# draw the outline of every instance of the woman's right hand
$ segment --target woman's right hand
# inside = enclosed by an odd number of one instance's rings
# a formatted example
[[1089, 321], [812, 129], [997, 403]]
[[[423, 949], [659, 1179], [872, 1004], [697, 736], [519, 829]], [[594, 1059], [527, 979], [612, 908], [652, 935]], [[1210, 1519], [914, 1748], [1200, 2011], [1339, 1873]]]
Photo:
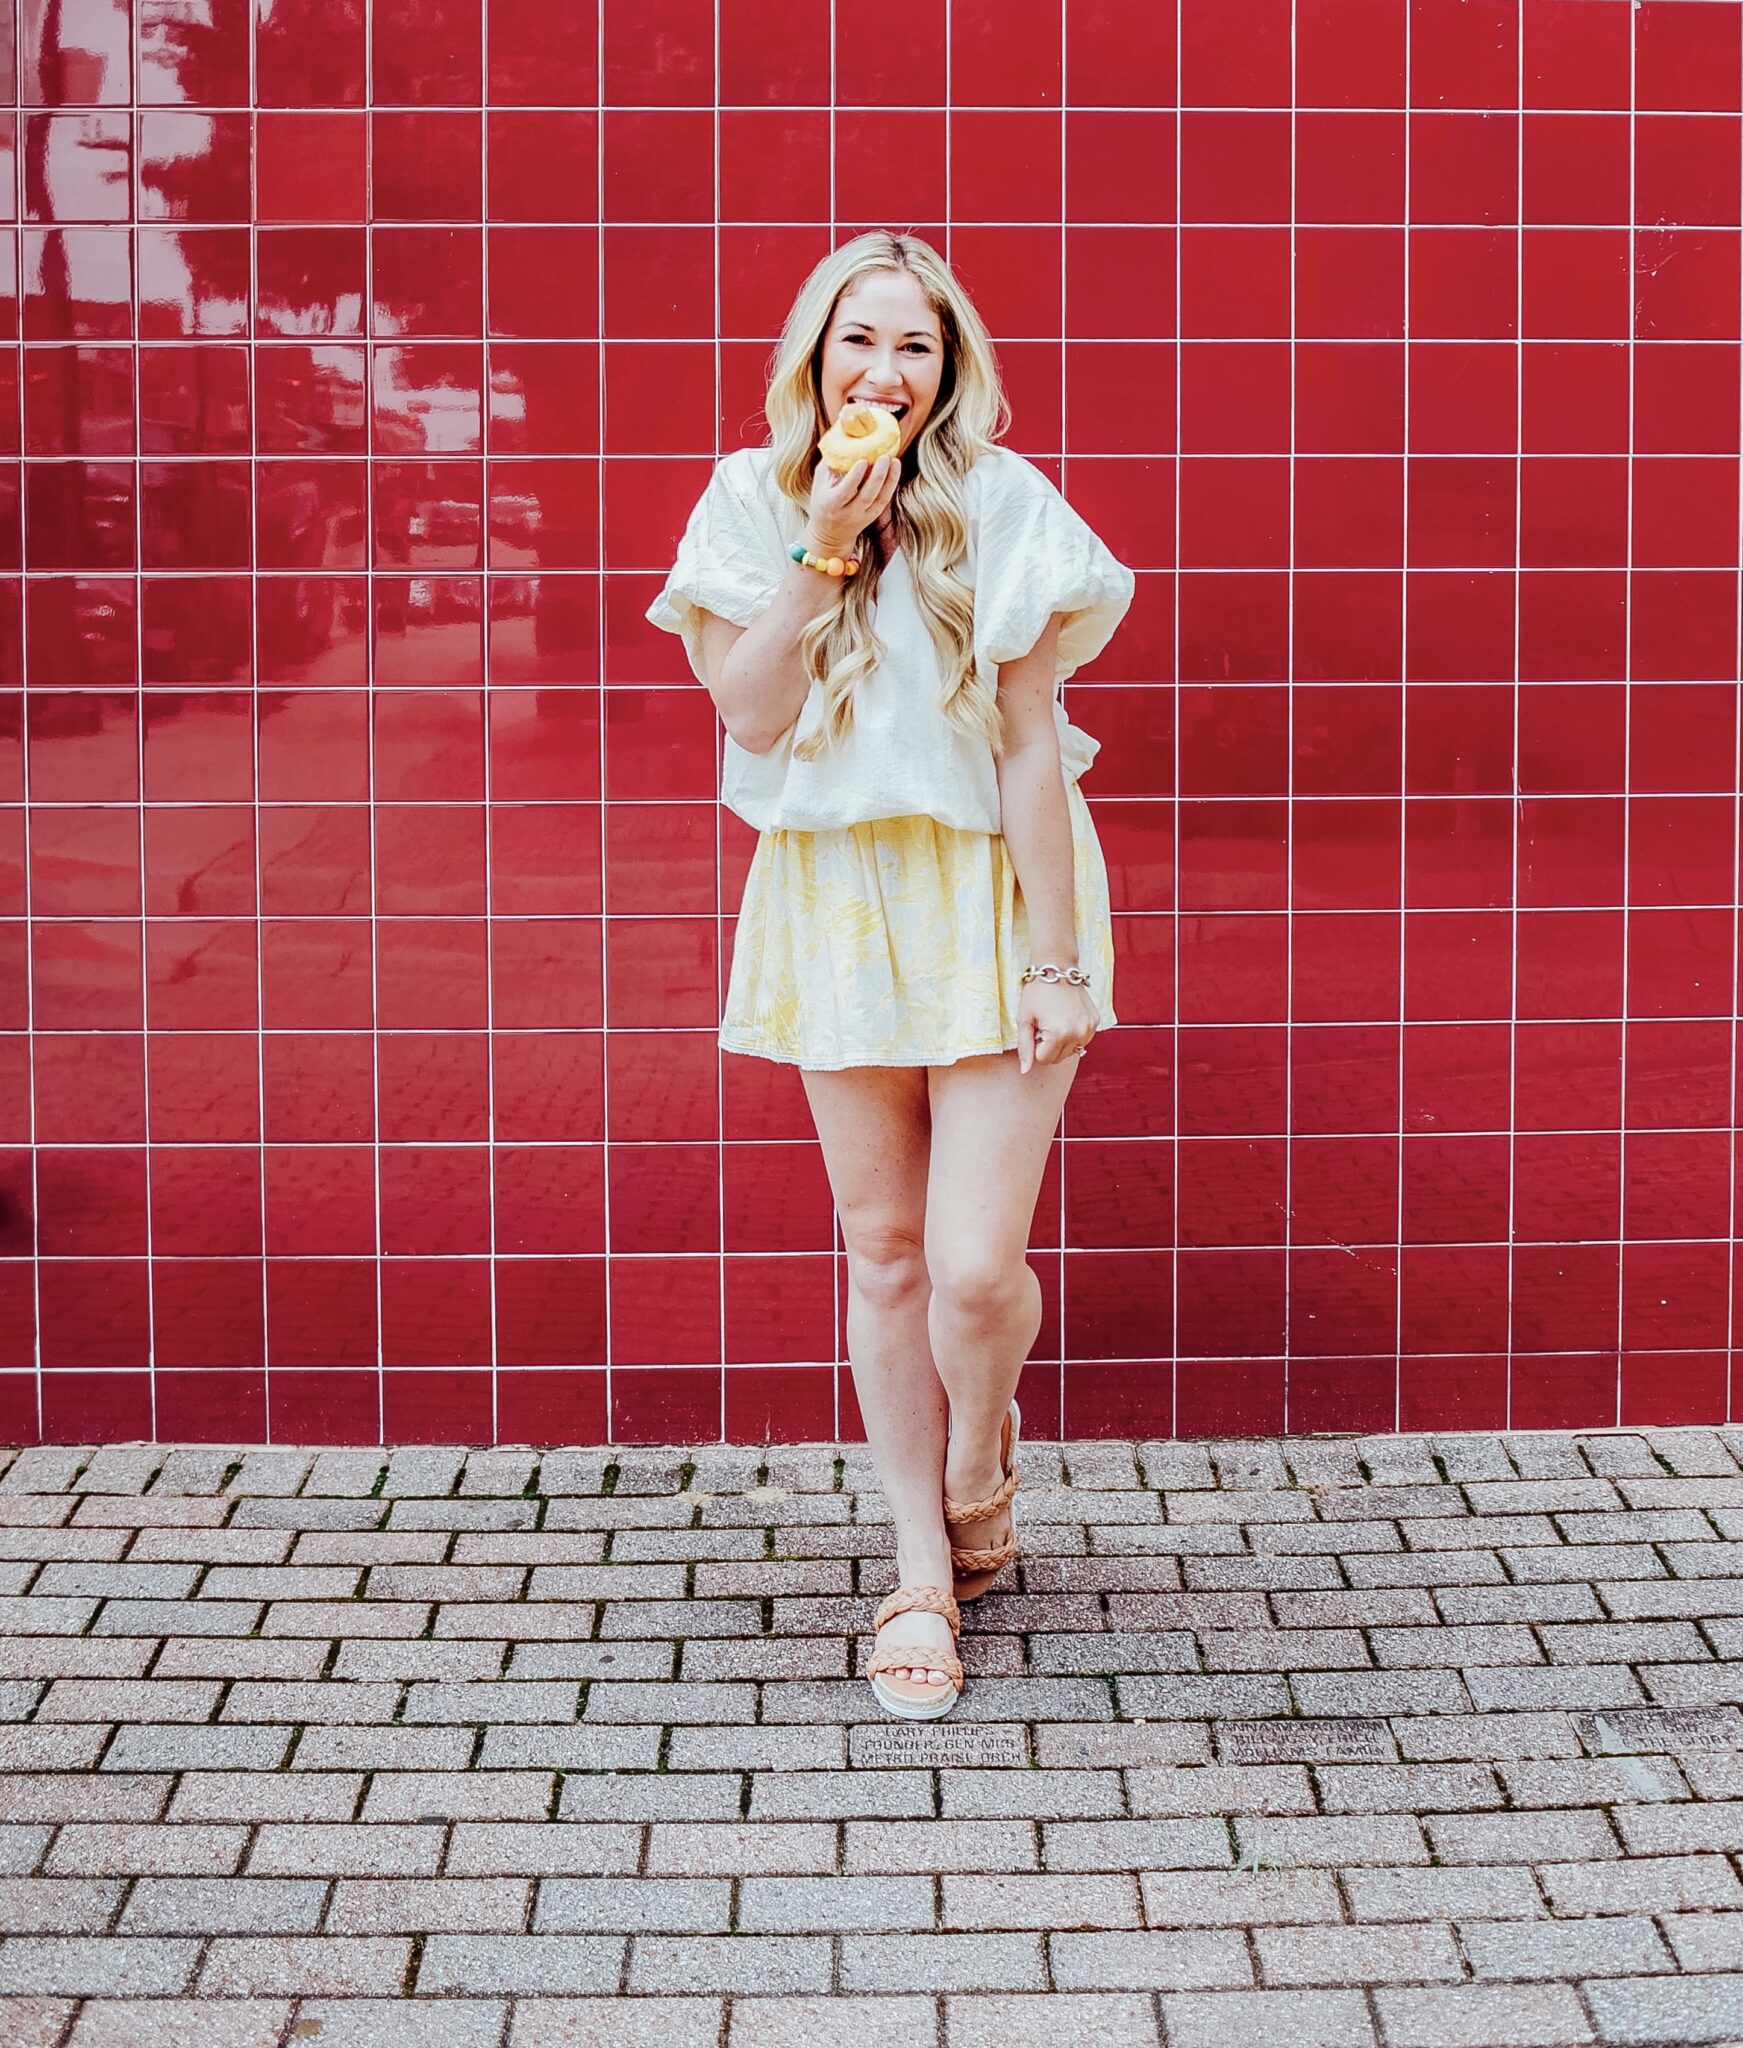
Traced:
[[838, 555], [850, 552], [862, 532], [882, 515], [889, 505], [900, 482], [901, 469], [899, 452], [868, 464], [863, 458], [839, 475], [820, 459], [814, 475], [809, 508], [809, 532], [815, 551]]

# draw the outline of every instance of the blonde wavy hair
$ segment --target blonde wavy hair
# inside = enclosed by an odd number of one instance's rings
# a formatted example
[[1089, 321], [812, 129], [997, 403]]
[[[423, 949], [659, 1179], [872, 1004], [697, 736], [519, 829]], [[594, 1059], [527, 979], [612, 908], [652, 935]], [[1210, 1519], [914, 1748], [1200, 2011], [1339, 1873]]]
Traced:
[[[771, 363], [766, 404], [777, 487], [803, 517], [808, 512], [820, 434], [828, 427], [820, 390], [822, 350], [841, 296], [866, 275], [893, 270], [913, 276], [940, 321], [945, 363], [934, 408], [902, 457], [902, 475], [890, 508], [898, 546], [905, 543], [918, 607], [939, 655], [943, 713], [966, 735], [1003, 750], [1003, 719], [995, 688], [976, 672], [973, 645], [973, 590], [958, 573], [970, 539], [963, 484], [970, 467], [999, 441], [1011, 418], [989, 334], [966, 292], [934, 248], [915, 235], [874, 231], [856, 236], [818, 262], [792, 304]], [[844, 742], [851, 730], [856, 687], [873, 674], [885, 651], [873, 628], [871, 613], [883, 566], [876, 548], [867, 547], [860, 574], [841, 580], [836, 602], [806, 624], [798, 644], [808, 674], [824, 686], [822, 719], [816, 730], [794, 743], [793, 754], [809, 761]]]

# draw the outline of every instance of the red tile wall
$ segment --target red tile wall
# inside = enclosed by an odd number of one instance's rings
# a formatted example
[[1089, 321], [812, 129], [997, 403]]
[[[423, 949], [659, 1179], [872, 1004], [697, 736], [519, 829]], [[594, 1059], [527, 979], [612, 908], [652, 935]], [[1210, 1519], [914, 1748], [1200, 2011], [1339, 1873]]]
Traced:
[[1068, 702], [1104, 749], [1086, 782], [1115, 890], [1120, 1018], [1086, 1060], [1048, 1166], [1031, 1242], [1048, 1309], [1022, 1390], [1033, 1434], [1664, 1424], [1737, 1414], [1739, 6], [1657, 0], [912, 0], [896, 13], [718, 0], [30, 0], [0, 30], [9, 112], [0, 526], [0, 1433], [12, 1438], [758, 1439], [859, 1433], [842, 1344], [844, 1261], [799, 1077], [714, 1046], [751, 831], [716, 806], [718, 721], [675, 646], [641, 618], [716, 453], [757, 439], [764, 361], [792, 291], [834, 237], [909, 226], [950, 256], [998, 337], [1020, 449], [1047, 470], [1139, 575], [1129, 621]]

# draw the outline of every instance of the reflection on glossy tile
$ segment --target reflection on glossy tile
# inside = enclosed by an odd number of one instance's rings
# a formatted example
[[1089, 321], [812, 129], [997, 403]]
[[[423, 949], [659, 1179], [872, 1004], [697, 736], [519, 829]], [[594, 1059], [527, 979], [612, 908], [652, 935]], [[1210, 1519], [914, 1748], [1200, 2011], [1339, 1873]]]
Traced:
[[293, 5], [255, 0], [257, 91], [262, 106], [341, 106], [362, 104], [365, 94], [368, 10], [364, 0], [293, 0]]
[[157, 691], [144, 699], [142, 743], [145, 798], [149, 806], [192, 804], [249, 804], [255, 791], [252, 699], [241, 693], [198, 691], [184, 694]]
[[111, 462], [69, 462], [31, 466], [27, 473], [27, 521], [29, 566], [46, 570], [132, 568], [136, 562], [135, 522], [136, 475], [130, 465]]
[[197, 344], [140, 350], [138, 359], [140, 442], [144, 454], [201, 455], [244, 455], [250, 450], [249, 355], [242, 345]]
[[367, 465], [361, 462], [262, 461], [256, 471], [259, 565], [269, 569], [360, 569], [366, 567], [367, 501]]
[[430, 463], [380, 462], [374, 466], [374, 560], [377, 566], [454, 570], [482, 567], [482, 465], [475, 462], [447, 461]]
[[483, 443], [482, 410], [483, 353], [476, 343], [422, 343], [374, 348], [372, 354], [374, 385], [373, 447], [378, 454], [456, 455], [481, 452]]
[[199, 9], [190, 9], [180, 0], [135, 0], [138, 40], [138, 96], [142, 105], [235, 106], [248, 102], [250, 7], [247, 0], [209, 0]]
[[134, 450], [133, 358], [126, 348], [47, 346], [30, 350], [23, 358], [24, 449], [27, 454], [45, 456], [133, 454]]
[[382, 576], [374, 582], [374, 673], [377, 684], [447, 687], [479, 684], [483, 681], [482, 577], [451, 575]]
[[140, 470], [141, 566], [152, 568], [209, 569], [247, 569], [253, 557], [249, 465], [244, 461], [210, 461], [199, 463], [144, 463]]
[[490, 567], [506, 569], [592, 569], [598, 567], [599, 492], [597, 464], [576, 459], [493, 463], [490, 478]]
[[137, 681], [136, 638], [137, 591], [132, 583], [110, 578], [44, 576], [27, 582], [26, 659], [33, 685], [38, 688], [124, 686]]
[[303, 337], [362, 333], [365, 281], [365, 236], [361, 230], [346, 227], [261, 230], [257, 240], [257, 317], [261, 334]]
[[23, 132], [23, 206], [26, 220], [65, 222], [123, 222], [129, 219], [132, 175], [131, 118], [125, 112], [27, 114]]
[[472, 335], [479, 331], [483, 298], [483, 239], [482, 230], [445, 227], [379, 227], [372, 233], [372, 328], [378, 335], [414, 337]]
[[145, 113], [139, 120], [139, 218], [203, 222], [246, 221], [250, 218], [250, 123], [247, 114], [163, 113]]
[[598, 586], [596, 578], [554, 575], [518, 577], [494, 575], [490, 578], [489, 671], [492, 684], [540, 682], [576, 685], [598, 682]]
[[251, 623], [251, 585], [249, 577], [239, 574], [144, 577], [141, 588], [141, 680], [145, 685], [248, 682], [253, 679]]
[[249, 321], [250, 236], [246, 228], [225, 227], [182, 230], [142, 227], [137, 232], [141, 338], [166, 340], [247, 334]]
[[18, 49], [21, 95], [26, 105], [126, 104], [130, 94], [131, 0], [25, 0], [18, 12]]
[[598, 344], [554, 342], [538, 343], [502, 342], [491, 347], [490, 420], [493, 451], [499, 454], [591, 454], [598, 448], [600, 354]]
[[271, 576], [258, 582], [256, 612], [260, 680], [264, 683], [293, 683], [330, 687], [366, 685], [368, 678], [368, 598], [364, 579], [335, 576]]
[[368, 423], [364, 349], [339, 345], [284, 345], [255, 351], [255, 377], [257, 446], [261, 453], [333, 454], [365, 451]]
[[42, 229], [26, 227], [20, 236], [23, 337], [28, 340], [126, 339], [130, 333], [132, 233], [124, 227], [81, 227]]

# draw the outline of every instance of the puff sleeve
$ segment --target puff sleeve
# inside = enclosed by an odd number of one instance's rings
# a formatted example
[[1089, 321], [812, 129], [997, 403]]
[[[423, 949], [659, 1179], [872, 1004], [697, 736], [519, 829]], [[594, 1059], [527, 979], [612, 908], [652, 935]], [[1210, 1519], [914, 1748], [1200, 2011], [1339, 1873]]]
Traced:
[[681, 635], [694, 675], [706, 684], [702, 647], [702, 610], [708, 611], [736, 625], [746, 626], [774, 600], [787, 563], [775, 513], [758, 487], [756, 457], [767, 452], [743, 448], [721, 459], [687, 520], [668, 579], [644, 615], [654, 626]]
[[1031, 652], [1052, 612], [1065, 614], [1059, 633], [1056, 682], [1101, 653], [1132, 602], [1136, 579], [1039, 469], [1012, 451], [1000, 449], [980, 502], [976, 544], [975, 645], [977, 669], [996, 687], [998, 665]]

